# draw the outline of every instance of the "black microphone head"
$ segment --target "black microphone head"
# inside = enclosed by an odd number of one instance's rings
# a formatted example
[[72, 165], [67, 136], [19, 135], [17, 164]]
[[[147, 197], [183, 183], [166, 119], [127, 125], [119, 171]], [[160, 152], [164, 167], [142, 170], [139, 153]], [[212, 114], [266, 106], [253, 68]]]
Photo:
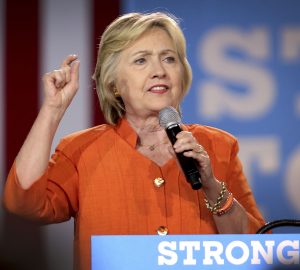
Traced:
[[166, 129], [167, 128], [171, 125], [176, 124], [180, 125], [181, 123], [181, 119], [179, 114], [177, 110], [171, 106], [168, 106], [160, 111], [159, 114], [159, 120], [160, 126], [161, 126]]

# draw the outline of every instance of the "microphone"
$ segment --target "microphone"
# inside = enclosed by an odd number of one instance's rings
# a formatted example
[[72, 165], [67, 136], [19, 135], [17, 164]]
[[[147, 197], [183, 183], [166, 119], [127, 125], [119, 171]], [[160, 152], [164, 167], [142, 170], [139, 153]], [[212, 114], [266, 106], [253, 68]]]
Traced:
[[[159, 112], [159, 120], [160, 124], [165, 130], [169, 139], [173, 146], [177, 139], [175, 135], [182, 131], [181, 126], [181, 119], [176, 109], [170, 106], [163, 109]], [[176, 153], [177, 158], [183, 171], [187, 181], [191, 186], [193, 190], [199, 190], [202, 186], [201, 179], [197, 161], [193, 158], [184, 156], [183, 153]]]

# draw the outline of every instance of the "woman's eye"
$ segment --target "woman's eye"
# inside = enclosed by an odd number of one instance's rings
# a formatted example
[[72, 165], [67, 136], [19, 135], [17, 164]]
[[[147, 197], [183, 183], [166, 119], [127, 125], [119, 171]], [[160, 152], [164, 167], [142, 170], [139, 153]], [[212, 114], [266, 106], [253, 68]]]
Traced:
[[140, 58], [134, 61], [135, 63], [140, 65], [145, 63], [146, 59], [145, 61], [145, 58]]
[[175, 57], [171, 56], [167, 56], [169, 57], [165, 57], [164, 61], [168, 63], [174, 63], [176, 61]]

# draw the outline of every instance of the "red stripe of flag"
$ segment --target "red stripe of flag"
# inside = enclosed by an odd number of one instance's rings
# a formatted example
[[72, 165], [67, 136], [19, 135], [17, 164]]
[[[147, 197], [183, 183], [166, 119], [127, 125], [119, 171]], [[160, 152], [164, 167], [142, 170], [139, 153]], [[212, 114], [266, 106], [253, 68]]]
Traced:
[[[102, 1], [94, 0], [93, 2], [94, 10], [93, 8], [94, 14], [93, 13], [94, 23], [94, 33], [92, 42], [93, 50], [92, 48], [93, 54], [93, 60], [92, 64], [93, 64], [92, 70], [94, 70], [97, 58], [98, 47], [101, 36], [105, 29], [113, 20], [119, 16], [120, 12], [120, 2], [122, 1], [117, 0], [113, 0], [108, 3], [110, 4], [104, 5]], [[100, 106], [97, 95], [95, 85], [92, 96], [93, 112], [93, 122], [95, 125], [100, 124], [105, 122], [103, 115], [101, 112]]]
[[12, 163], [30, 128], [37, 114], [38, 106], [38, 84], [39, 64], [38, 57], [39, 53], [38, 4], [38, 0], [19, 1], [15, 0], [9, 0], [6, 4], [6, 40], [5, 67], [5, 102], [6, 106], [5, 137], [5, 155], [7, 159], [6, 167], [7, 171], [11, 167]]
[[[10, 0], [6, 2], [6, 29], [4, 61], [4, 80], [5, 120], [4, 151], [6, 162], [6, 174], [13, 162], [37, 114], [38, 109], [39, 51], [39, 0], [33, 0], [22, 1], [14, 0]], [[31, 223], [6, 213], [3, 217], [3, 225], [4, 233], [0, 240], [0, 269], [47, 269], [40, 229]]]

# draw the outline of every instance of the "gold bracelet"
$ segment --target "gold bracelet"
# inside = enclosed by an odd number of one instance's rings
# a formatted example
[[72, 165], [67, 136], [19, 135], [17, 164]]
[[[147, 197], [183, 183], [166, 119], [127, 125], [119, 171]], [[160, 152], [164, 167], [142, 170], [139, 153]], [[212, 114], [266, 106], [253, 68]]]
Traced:
[[210, 212], [213, 212], [211, 213], [216, 214], [217, 212], [221, 207], [220, 205], [222, 201], [227, 190], [225, 183], [226, 182], [221, 182], [222, 189], [221, 190], [216, 202], [212, 207], [209, 202], [206, 198], [204, 199], [206, 206]]

